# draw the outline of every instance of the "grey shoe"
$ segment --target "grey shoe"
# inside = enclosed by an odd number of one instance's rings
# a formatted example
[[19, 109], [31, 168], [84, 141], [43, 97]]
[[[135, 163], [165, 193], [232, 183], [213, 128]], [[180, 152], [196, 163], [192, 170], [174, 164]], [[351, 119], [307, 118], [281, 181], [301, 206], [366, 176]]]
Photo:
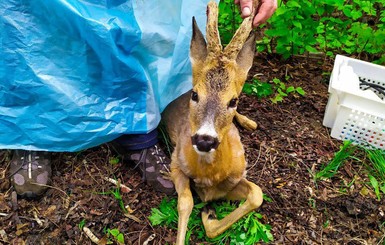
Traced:
[[145, 181], [156, 190], [170, 195], [175, 193], [174, 183], [170, 179], [170, 160], [158, 144], [152, 146], [152, 147], [136, 151], [132, 151], [128, 153], [130, 160], [135, 163], [135, 168], [138, 166], [142, 173], [143, 179]]
[[46, 190], [48, 185], [51, 181], [51, 176], [52, 172], [51, 167], [50, 153], [48, 152], [29, 151], [21, 150], [15, 150], [10, 165], [9, 176], [15, 190], [18, 195], [24, 197], [36, 197], [42, 195]]

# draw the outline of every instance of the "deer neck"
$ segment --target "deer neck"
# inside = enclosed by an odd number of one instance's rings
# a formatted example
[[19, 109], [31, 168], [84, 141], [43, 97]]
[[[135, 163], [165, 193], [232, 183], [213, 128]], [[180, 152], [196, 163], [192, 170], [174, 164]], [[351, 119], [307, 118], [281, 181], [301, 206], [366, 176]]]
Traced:
[[214, 165], [212, 164], [219, 165], [225, 164], [232, 161], [230, 160], [235, 157], [242, 156], [244, 152], [242, 147], [237, 129], [234, 127], [229, 130], [223, 137], [218, 147], [215, 151], [206, 153], [198, 153], [194, 149], [192, 153], [198, 163], [203, 166], [210, 165]]

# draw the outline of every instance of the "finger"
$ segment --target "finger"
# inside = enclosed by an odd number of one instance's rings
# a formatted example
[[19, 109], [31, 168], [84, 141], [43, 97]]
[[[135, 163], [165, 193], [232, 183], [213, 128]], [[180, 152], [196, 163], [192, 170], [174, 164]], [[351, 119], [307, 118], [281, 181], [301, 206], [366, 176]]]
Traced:
[[270, 18], [273, 14], [275, 11], [277, 7], [276, 1], [267, 1], [261, 5], [258, 11], [256, 16], [253, 21], [253, 24], [255, 27], [266, 22], [268, 18]]
[[240, 5], [241, 11], [241, 16], [242, 18], [246, 18], [246, 17], [250, 16], [250, 15], [252, 11], [251, 11], [253, 6], [252, 5], [252, 0], [238, 0]]

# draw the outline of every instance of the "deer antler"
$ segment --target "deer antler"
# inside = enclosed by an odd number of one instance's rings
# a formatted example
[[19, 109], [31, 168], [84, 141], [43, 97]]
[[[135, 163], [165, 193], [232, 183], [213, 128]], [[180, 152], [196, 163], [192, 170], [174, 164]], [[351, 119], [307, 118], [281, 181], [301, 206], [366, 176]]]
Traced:
[[222, 51], [222, 47], [220, 39], [220, 37], [218, 29], [218, 7], [215, 1], [210, 1], [207, 6], [207, 20], [206, 31], [207, 49], [209, 54], [218, 54]]
[[253, 20], [256, 14], [257, 6], [259, 5], [259, 1], [257, 0], [253, 0], [253, 7], [252, 12], [249, 17], [245, 18], [240, 26], [234, 35], [229, 44], [225, 47], [224, 52], [225, 56], [229, 58], [231, 60], [236, 58], [240, 50], [242, 49], [243, 45], [249, 36], [253, 28]]

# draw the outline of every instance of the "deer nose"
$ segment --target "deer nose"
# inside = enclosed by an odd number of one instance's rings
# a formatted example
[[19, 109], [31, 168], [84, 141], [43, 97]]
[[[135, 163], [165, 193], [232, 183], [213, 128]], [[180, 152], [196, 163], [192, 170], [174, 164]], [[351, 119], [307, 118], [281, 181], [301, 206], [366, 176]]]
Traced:
[[194, 134], [196, 135], [192, 136], [192, 144], [196, 146], [199, 151], [204, 152], [209, 152], [213, 149], [214, 150], [218, 147], [219, 143], [218, 139], [215, 137], [214, 137], [207, 135], [202, 135]]

